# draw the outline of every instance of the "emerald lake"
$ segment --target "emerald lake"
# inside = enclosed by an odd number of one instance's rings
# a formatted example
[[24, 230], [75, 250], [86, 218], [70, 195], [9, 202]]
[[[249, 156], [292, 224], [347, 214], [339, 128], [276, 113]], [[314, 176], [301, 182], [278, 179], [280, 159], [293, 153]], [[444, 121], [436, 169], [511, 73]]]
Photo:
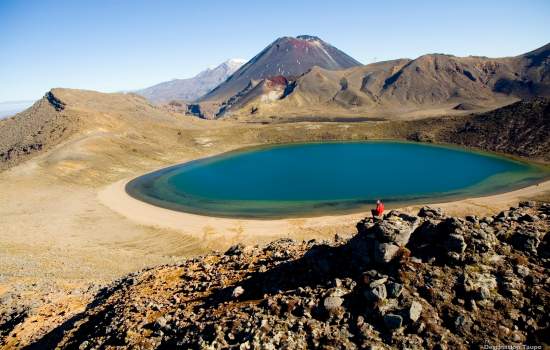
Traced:
[[198, 160], [166, 168], [139, 177], [127, 183], [126, 190], [132, 197], [165, 208], [204, 215], [249, 218], [275, 218], [326, 215], [352, 212], [369, 209], [378, 198], [389, 205], [421, 203], [430, 200], [442, 201], [489, 194], [521, 187], [539, 181], [548, 176], [548, 172], [540, 167], [499, 156], [456, 148], [405, 142], [373, 141], [369, 142], [338, 142], [291, 144], [249, 148]]

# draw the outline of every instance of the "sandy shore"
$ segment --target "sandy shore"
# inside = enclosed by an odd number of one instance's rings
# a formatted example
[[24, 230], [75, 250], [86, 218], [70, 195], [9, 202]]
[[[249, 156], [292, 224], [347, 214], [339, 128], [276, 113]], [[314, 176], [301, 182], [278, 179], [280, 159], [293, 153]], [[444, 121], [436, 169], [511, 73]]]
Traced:
[[[547, 199], [550, 192], [550, 179], [543, 182], [516, 190], [499, 194], [465, 199], [461, 200], [443, 203], [433, 203], [428, 205], [441, 208], [450, 215], [456, 216], [475, 215], [481, 216], [490, 215], [517, 205], [519, 201], [526, 200], [541, 199]], [[405, 209], [417, 209], [421, 206], [413, 206]]]
[[347, 215], [296, 218], [269, 220], [238, 219], [211, 217], [175, 211], [159, 207], [140, 201], [128, 195], [125, 190], [125, 186], [132, 179], [126, 179], [114, 183], [104, 188], [98, 192], [98, 199], [105, 205], [114, 211], [133, 221], [141, 224], [182, 231], [186, 234], [199, 238], [205, 242], [212, 241], [219, 242], [224, 241], [229, 242], [262, 240], [266, 237], [286, 236], [296, 238], [300, 238], [306, 235], [320, 233], [326, 234], [330, 231], [336, 233], [340, 229], [354, 224], [367, 214], [359, 213]]
[[[200, 239], [204, 242], [254, 242], [269, 237], [286, 236], [298, 238], [317, 232], [325, 236], [329, 233], [336, 233], [340, 230], [351, 230], [357, 221], [366, 216], [365, 212], [343, 215], [309, 217], [271, 220], [238, 219], [211, 217], [181, 212], [158, 207], [138, 200], [128, 195], [125, 189], [126, 184], [132, 179], [126, 179], [114, 183], [98, 191], [98, 199], [106, 206], [130, 220], [140, 224], [180, 231], [186, 234]], [[505, 193], [441, 203], [426, 203], [428, 205], [442, 208], [446, 212], [451, 215], [488, 215], [508, 208], [515, 205], [521, 200], [533, 198], [543, 193], [550, 192], [550, 180], [541, 183]], [[408, 212], [417, 212], [421, 205], [415, 205], [400, 208], [396, 208]]]

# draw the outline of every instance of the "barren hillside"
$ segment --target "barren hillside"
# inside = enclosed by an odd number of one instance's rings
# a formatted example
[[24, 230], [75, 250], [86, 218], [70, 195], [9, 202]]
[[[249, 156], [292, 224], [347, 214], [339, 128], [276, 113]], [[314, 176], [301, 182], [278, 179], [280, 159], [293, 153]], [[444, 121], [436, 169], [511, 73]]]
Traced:
[[[157, 162], [163, 159], [178, 159], [178, 151], [188, 155], [189, 151], [199, 153], [221, 143], [227, 149], [234, 145], [331, 139], [391, 138], [429, 140], [436, 142], [456, 143], [504, 153], [513, 153], [524, 157], [548, 160], [548, 99], [541, 98], [512, 105], [486, 115], [443, 117], [438, 124], [433, 120], [418, 118], [414, 121], [352, 123], [345, 128], [329, 123], [312, 126], [313, 120], [283, 127], [279, 124], [269, 125], [236, 123], [229, 121], [209, 121], [169, 111], [161, 107], [154, 106], [143, 98], [133, 94], [106, 94], [90, 91], [63, 89], [54, 89], [29, 109], [11, 118], [0, 121], [0, 169], [6, 169], [63, 143], [72, 142], [69, 150], [50, 152], [48, 166], [55, 166], [59, 174], [92, 172], [99, 177], [95, 169], [101, 164], [114, 170], [116, 168], [108, 163], [114, 159], [133, 168], [138, 167], [143, 157]], [[287, 82], [283, 77], [264, 81], [250, 92], [249, 97], [265, 96], [264, 91], [280, 91]], [[298, 101], [296, 95], [289, 98], [301, 103], [312, 102], [313, 95], [304, 90], [304, 101]], [[390, 75], [392, 65], [405, 63], [400, 61], [385, 67]], [[350, 81], [357, 81], [357, 75], [350, 74]], [[325, 71], [335, 76], [338, 71]], [[307, 74], [304, 79], [315, 78]], [[504, 135], [502, 127], [509, 132]], [[240, 136], [232, 140], [231, 135]]]
[[314, 67], [295, 79], [288, 79], [288, 84], [280, 89], [264, 90], [262, 94], [251, 94], [255, 85], [263, 82], [257, 81], [228, 100], [217, 116], [249, 121], [298, 120], [302, 117], [354, 117], [394, 119], [408, 119], [445, 114], [464, 114], [468, 112], [481, 112], [503, 106], [519, 99], [540, 96], [550, 96], [550, 65], [548, 45], [521, 56], [502, 58], [472, 57], [458, 57], [440, 54], [424, 55], [414, 60], [405, 59], [383, 62], [341, 70], [332, 70]]
[[[273, 242], [263, 247], [234, 245], [223, 254], [216, 253], [144, 270], [129, 275], [100, 290], [84, 309], [46, 334], [21, 339], [34, 348], [73, 348], [136, 347], [145, 349], [200, 348], [318, 348], [361, 349], [375, 346], [380, 349], [401, 348], [440, 348], [465, 349], [504, 344], [548, 344], [549, 315], [544, 309], [550, 301], [547, 260], [549, 256], [548, 238], [550, 205], [524, 201], [519, 206], [489, 217], [468, 216], [464, 218], [448, 216], [439, 209], [423, 207], [416, 216], [391, 210], [380, 223], [367, 218], [357, 223], [357, 234], [350, 238], [336, 236], [334, 240], [299, 242], [288, 239]], [[31, 326], [33, 318], [24, 311], [12, 313], [15, 322], [5, 326], [7, 332]], [[41, 313], [40, 319], [48, 323], [56, 317], [54, 312]]]

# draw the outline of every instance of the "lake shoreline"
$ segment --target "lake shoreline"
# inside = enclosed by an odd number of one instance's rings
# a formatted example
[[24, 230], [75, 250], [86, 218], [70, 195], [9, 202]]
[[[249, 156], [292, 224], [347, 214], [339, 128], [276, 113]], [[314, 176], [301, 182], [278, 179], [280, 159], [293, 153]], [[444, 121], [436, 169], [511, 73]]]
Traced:
[[[490, 196], [510, 192], [543, 182], [550, 179], [550, 168], [546, 165], [492, 152], [485, 152], [457, 146], [382, 139], [381, 140], [278, 143], [248, 146], [195, 159], [161, 168], [135, 177], [126, 183], [125, 188], [127, 194], [136, 199], [165, 209], [207, 217], [247, 220], [260, 220], [301, 219], [328, 216], [340, 216], [362, 212], [369, 212], [376, 199], [382, 198], [388, 207], [397, 208], [429, 203], [454, 202], [474, 197]], [[278, 164], [273, 171], [262, 172], [267, 163], [250, 180], [268, 178], [279, 169], [294, 169], [294, 165], [286, 162], [291, 158], [294, 163], [296, 157], [303, 156], [303, 151], [310, 150], [304, 162], [315, 156], [315, 147], [319, 146], [336, 145], [353, 148], [339, 151], [347, 155], [359, 152], [351, 163], [336, 164], [330, 169], [350, 169], [337, 174], [331, 174], [335, 178], [342, 178], [350, 174], [365, 173], [366, 169], [356, 168], [357, 164], [372, 163], [374, 159], [368, 160], [370, 147], [358, 150], [362, 144], [376, 145], [376, 154], [384, 151], [384, 146], [393, 148], [397, 145], [403, 145], [404, 149], [396, 152], [400, 155], [404, 154], [407, 160], [409, 153], [415, 154], [417, 150], [408, 147], [419, 147], [419, 151], [431, 150], [423, 155], [423, 162], [438, 164], [438, 160], [430, 160], [430, 157], [442, 158], [446, 154], [429, 154], [435, 150], [440, 151], [447, 150], [460, 155], [485, 157], [523, 167], [520, 173], [510, 169], [493, 173], [487, 177], [455, 188], [451, 185], [448, 189], [430, 190], [426, 191], [425, 186], [413, 180], [411, 184], [418, 187], [411, 192], [377, 193], [378, 187], [368, 189], [363, 185], [369, 186], [374, 180], [361, 178], [350, 193], [349, 187], [344, 196], [325, 197], [322, 199], [308, 198], [308, 193], [304, 193], [306, 199], [283, 197], [267, 197], [255, 199], [223, 198], [223, 192], [228, 188], [233, 188], [230, 184], [222, 185], [215, 183], [206, 186], [214, 197], [197, 195], [182, 188], [174, 188], [166, 183], [171, 176], [186, 169], [203, 168], [213, 164], [274, 151], [279, 152], [293, 152], [293, 149], [307, 146], [296, 154], [287, 154], [284, 163], [280, 164], [280, 158], [265, 160], [270, 164], [274, 162]], [[327, 172], [321, 169], [313, 170], [317, 165], [311, 164], [297, 173], [306, 175], [309, 180]], [[261, 179], [259, 183], [253, 186], [247, 185], [238, 191], [233, 190], [233, 195], [250, 195], [249, 191], [272, 183]], [[424, 169], [415, 169], [415, 164], [405, 165], [410, 170], [412, 178], [419, 177], [420, 182], [425, 181]], [[239, 178], [250, 174], [239, 167], [231, 175], [225, 172], [223, 180], [229, 177]], [[316, 195], [330, 183], [321, 186], [309, 195]], [[274, 182], [287, 175], [286, 171], [275, 176]], [[462, 179], [451, 180], [450, 183], [459, 186]], [[392, 169], [386, 171], [390, 177], [399, 169]], [[396, 155], [394, 149], [387, 155], [393, 160]], [[401, 178], [388, 181], [395, 183], [401, 183]], [[436, 178], [446, 178], [444, 174], [436, 174]], [[202, 174], [199, 179], [210, 178], [207, 174]], [[383, 168], [378, 176], [386, 177]], [[391, 163], [401, 164], [399, 159]], [[212, 192], [216, 186], [221, 188]], [[169, 191], [161, 186], [170, 187]], [[411, 191], [410, 185], [405, 191]], [[470, 161], [478, 161], [475, 157]]]
[[[342, 228], [352, 228], [357, 221], [368, 215], [368, 208], [358, 208], [357, 211], [322, 215], [279, 218], [255, 218], [221, 217], [204, 215], [173, 210], [157, 206], [140, 200], [130, 195], [127, 191], [128, 183], [146, 174], [176, 166], [164, 167], [112, 183], [99, 190], [97, 194], [99, 201], [113, 211], [138, 224], [181, 231], [188, 235], [205, 240], [223, 239], [223, 241], [237, 241], [246, 237], [245, 241], [253, 241], [254, 237], [263, 237], [284, 235], [289, 237], [300, 236], [302, 232], [316, 231], [320, 232], [333, 231], [335, 227]], [[490, 194], [457, 199], [439, 200], [432, 198], [418, 204], [406, 204], [388, 205], [388, 209], [397, 209], [412, 213], [425, 205], [442, 208], [451, 215], [489, 215], [508, 208], [524, 198], [550, 192], [550, 181], [547, 176], [525, 187], [508, 189], [504, 191]], [[245, 147], [218, 153], [201, 158], [188, 159], [184, 164], [203, 159], [210, 159], [223, 155], [249, 151], [267, 145], [253, 145]], [[540, 164], [517, 159], [514, 160], [541, 167]], [[468, 152], [470, 148], [455, 147]], [[485, 152], [492, 156], [499, 156], [493, 152]], [[431, 145], [437, 147], [448, 147], [445, 145]]]

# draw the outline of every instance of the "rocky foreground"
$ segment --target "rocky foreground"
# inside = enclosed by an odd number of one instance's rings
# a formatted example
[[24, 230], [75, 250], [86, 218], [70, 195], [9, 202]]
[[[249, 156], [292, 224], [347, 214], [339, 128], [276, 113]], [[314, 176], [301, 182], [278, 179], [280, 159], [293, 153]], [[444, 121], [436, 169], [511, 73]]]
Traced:
[[[30, 348], [73, 348], [86, 349], [109, 348], [241, 348], [292, 349], [315, 348], [482, 348], [486, 345], [525, 344], [547, 346], [550, 342], [550, 276], [548, 272], [550, 253], [550, 203], [522, 202], [519, 206], [490, 217], [448, 217], [438, 209], [422, 208], [416, 217], [392, 210], [378, 223], [366, 218], [357, 224], [358, 233], [349, 239], [335, 237], [333, 242], [278, 240], [264, 247], [233, 246], [226, 252], [186, 260], [179, 264], [156, 267], [132, 274], [99, 291], [85, 311], [74, 316], [33, 343]], [[6, 343], [18, 335], [11, 331], [27, 317], [26, 313], [0, 314], [0, 326]]]

